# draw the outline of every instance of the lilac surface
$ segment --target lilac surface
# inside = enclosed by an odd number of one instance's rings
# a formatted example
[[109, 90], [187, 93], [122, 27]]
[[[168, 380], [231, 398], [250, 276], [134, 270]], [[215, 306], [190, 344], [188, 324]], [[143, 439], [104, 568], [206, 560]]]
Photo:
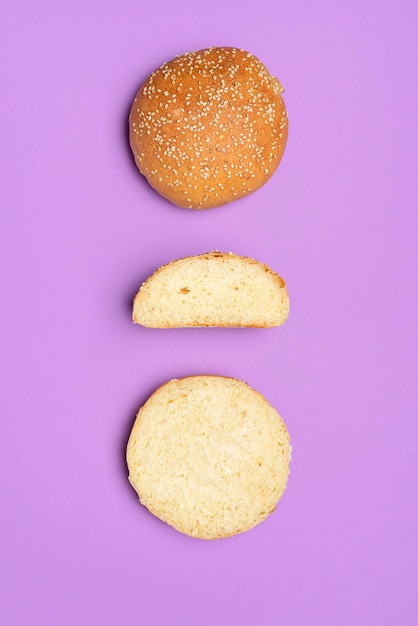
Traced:
[[[8, 626], [141, 625], [147, 626], [366, 625], [417, 624], [417, 486], [416, 473], [417, 399], [416, 137], [417, 75], [414, 64], [417, 8], [412, 1], [297, 2], [168, 2], [27, 2], [5, 0], [1, 27], [2, 107], [1, 301], [1, 610], [0, 622]], [[196, 373], [216, 373], [240, 377], [262, 392], [286, 419], [295, 451], [288, 488], [274, 515], [251, 532], [216, 542], [195, 541], [165, 526], [141, 507], [125, 476], [124, 448], [137, 408], [157, 386], [169, 378]], [[290, 120], [289, 142], [281, 167], [268, 185], [250, 197], [220, 209], [199, 213], [175, 208], [155, 194], [137, 173], [127, 145], [127, 114], [136, 89], [149, 72], [174, 55], [211, 45], [233, 45], [251, 50], [283, 81]], [[141, 281], [161, 263], [214, 248], [264, 260], [288, 280], [292, 313], [285, 327], [269, 330], [194, 330], [152, 331], [131, 325], [130, 302]]]

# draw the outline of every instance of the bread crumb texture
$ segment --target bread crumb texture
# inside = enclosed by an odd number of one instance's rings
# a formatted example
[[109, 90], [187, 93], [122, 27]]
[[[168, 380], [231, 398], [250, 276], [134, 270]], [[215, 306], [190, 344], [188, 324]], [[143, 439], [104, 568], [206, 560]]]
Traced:
[[283, 89], [280, 83], [253, 54], [232, 47], [212, 47], [179, 56], [164, 64], [150, 75], [138, 91], [131, 109], [129, 121], [131, 147], [139, 170], [159, 193], [174, 204], [184, 208], [203, 209], [220, 206], [253, 192], [266, 183], [279, 165], [287, 141], [288, 119], [282, 95]]
[[168, 382], [155, 392], [139, 411], [128, 442], [127, 457], [129, 480], [139, 496], [140, 501], [156, 516], [181, 532], [196, 538], [211, 539], [226, 537], [251, 529], [273, 512], [286, 487], [291, 456], [290, 440], [284, 421], [263, 396], [240, 380], [218, 376], [196, 376]]
[[135, 297], [133, 307], [133, 321], [146, 327], [161, 328], [204, 326], [237, 327], [268, 327], [279, 326], [287, 320], [289, 312], [289, 299], [285, 281], [268, 266], [256, 260], [229, 253], [212, 252], [180, 259], [163, 266], [144, 282]]

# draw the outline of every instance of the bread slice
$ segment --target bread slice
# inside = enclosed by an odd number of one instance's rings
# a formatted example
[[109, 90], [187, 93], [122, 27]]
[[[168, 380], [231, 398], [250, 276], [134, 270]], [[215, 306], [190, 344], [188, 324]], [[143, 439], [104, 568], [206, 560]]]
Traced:
[[254, 259], [238, 256], [231, 253], [211, 252], [206, 254], [179, 259], [161, 267], [143, 283], [134, 300], [133, 309], [133, 322], [147, 327], [164, 328], [206, 326], [235, 327], [272, 327], [281, 325], [287, 320], [289, 311], [289, 298], [284, 280], [268, 266]]
[[250, 529], [262, 521], [274, 510], [286, 487], [291, 456], [290, 439], [284, 422], [277, 412], [262, 395], [240, 380], [220, 376], [195, 376], [172, 380], [155, 391], [138, 413], [127, 446], [127, 462], [129, 470], [129, 480], [138, 494], [140, 501], [156, 516], [181, 532], [196, 538], [213, 539], [230, 536]]

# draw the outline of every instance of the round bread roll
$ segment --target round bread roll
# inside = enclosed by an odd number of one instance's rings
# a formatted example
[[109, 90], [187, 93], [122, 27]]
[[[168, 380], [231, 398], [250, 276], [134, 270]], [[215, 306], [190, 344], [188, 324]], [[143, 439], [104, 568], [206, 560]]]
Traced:
[[273, 512], [286, 487], [291, 451], [289, 436], [283, 420], [265, 398], [242, 381], [220, 376], [195, 376], [168, 382], [157, 390], [139, 411], [130, 436], [127, 448], [127, 462], [129, 470], [129, 480], [139, 496], [140, 501], [156, 516], [181, 532], [196, 538], [211, 539], [226, 537], [251, 529]]
[[243, 50], [225, 47], [214, 47], [185, 54], [165, 63], [148, 77], [139, 90], [132, 105], [129, 122], [131, 146], [137, 166], [153, 188], [177, 206], [193, 209], [203, 209], [217, 207], [254, 192], [267, 182], [278, 166], [283, 154], [287, 139], [288, 121], [280, 83], [254, 55]]

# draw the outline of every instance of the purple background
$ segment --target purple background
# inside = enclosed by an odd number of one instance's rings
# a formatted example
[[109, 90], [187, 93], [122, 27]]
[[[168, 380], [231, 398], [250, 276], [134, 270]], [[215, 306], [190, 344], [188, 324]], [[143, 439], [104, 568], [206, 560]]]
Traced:
[[[145, 626], [406, 625], [417, 624], [416, 561], [417, 535], [417, 365], [416, 146], [417, 74], [414, 62], [417, 11], [415, 1], [250, 1], [70, 2], [5, 0], [1, 27], [1, 284], [1, 582], [0, 623], [9, 626], [141, 625]], [[193, 540], [167, 527], [142, 508], [127, 481], [123, 450], [137, 409], [157, 386], [169, 378], [198, 373], [217, 373], [241, 378], [263, 393], [285, 418], [292, 437], [294, 456], [288, 488], [274, 515], [252, 531], [217, 543]], [[280, 168], [268, 185], [248, 198], [222, 208], [200, 213], [176, 208], [157, 196], [137, 173], [127, 145], [127, 114], [136, 90], [149, 72], [176, 54], [212, 45], [234, 45], [254, 52], [283, 83], [290, 119], [289, 143]], [[212, 329], [153, 331], [134, 326], [130, 320], [131, 299], [143, 279], [156, 267], [175, 258], [215, 249], [253, 256], [268, 263], [288, 281], [292, 313], [285, 327], [270, 330]]]

